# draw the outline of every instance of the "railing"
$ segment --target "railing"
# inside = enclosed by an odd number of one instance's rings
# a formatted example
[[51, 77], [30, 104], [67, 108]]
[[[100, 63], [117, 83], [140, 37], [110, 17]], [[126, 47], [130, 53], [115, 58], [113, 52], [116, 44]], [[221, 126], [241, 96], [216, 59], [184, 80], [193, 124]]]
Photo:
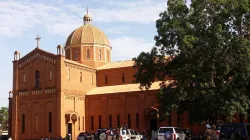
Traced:
[[38, 95], [43, 93], [43, 90], [41, 89], [33, 89], [35, 90], [31, 90], [31, 95]]
[[18, 96], [28, 96], [29, 95], [29, 91], [27, 90], [23, 91], [19, 91], [18, 93]]
[[45, 89], [45, 94], [52, 94], [56, 93], [56, 88], [49, 88]]
[[49, 94], [55, 94], [56, 92], [56, 88], [48, 88], [44, 89], [40, 89], [26, 90], [22, 90], [18, 91], [18, 96], [23, 96], [34, 95]]

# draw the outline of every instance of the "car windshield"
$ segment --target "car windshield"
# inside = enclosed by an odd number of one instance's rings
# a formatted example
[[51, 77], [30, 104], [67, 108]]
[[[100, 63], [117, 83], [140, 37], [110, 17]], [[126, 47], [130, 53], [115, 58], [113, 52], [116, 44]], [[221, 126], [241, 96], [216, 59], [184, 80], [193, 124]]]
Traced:
[[173, 133], [173, 128], [160, 128], [159, 131], [159, 133], [164, 133], [169, 132]]
[[122, 135], [126, 135], [129, 134], [127, 129], [125, 130], [120, 130], [120, 134]]
[[175, 133], [182, 133], [182, 130], [179, 128], [175, 128]]
[[135, 134], [133, 130], [130, 130], [130, 132], [132, 135], [136, 135]]

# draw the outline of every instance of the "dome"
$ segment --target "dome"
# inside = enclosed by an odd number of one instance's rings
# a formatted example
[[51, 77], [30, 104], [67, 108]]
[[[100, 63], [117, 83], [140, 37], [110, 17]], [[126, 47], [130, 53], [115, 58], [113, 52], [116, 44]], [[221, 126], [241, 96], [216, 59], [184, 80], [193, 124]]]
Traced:
[[108, 39], [104, 33], [101, 30], [89, 23], [88, 23], [76, 29], [71, 33], [67, 39], [66, 44], [65, 46], [67, 47], [71, 45], [84, 44], [94, 44], [105, 45], [110, 47], [110, 44]]

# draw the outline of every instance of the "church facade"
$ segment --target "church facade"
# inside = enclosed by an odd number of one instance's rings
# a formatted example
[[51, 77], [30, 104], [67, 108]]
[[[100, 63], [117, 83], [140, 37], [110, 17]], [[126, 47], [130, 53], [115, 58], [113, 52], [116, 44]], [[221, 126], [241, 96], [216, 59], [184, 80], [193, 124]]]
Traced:
[[128, 127], [136, 130], [139, 132], [156, 130], [158, 126], [177, 126], [179, 125], [185, 128], [189, 126], [187, 113], [179, 115], [175, 112], [164, 122], [158, 122], [158, 115], [156, 94], [159, 92], [160, 82], [155, 82], [149, 90], [143, 90], [139, 88], [139, 84], [133, 84], [133, 76], [136, 71], [133, 67], [134, 62], [131, 60], [115, 62], [111, 62], [112, 48], [105, 34], [91, 23], [92, 19], [88, 14], [83, 17], [84, 25], [76, 29], [69, 36], [63, 49], [59, 44], [55, 49], [57, 49], [57, 54], [50, 53], [42, 50], [39, 44], [40, 37], [36, 38], [38, 42], [36, 48], [25, 56], [21, 57], [19, 52], [14, 52], [13, 71], [13, 98], [11, 99], [10, 114], [10, 133], [13, 140], [36, 139], [41, 137], [56, 137], [60, 136], [65, 137], [69, 132], [75, 139], [80, 132], [94, 132], [99, 128], [115, 128], [126, 123]]

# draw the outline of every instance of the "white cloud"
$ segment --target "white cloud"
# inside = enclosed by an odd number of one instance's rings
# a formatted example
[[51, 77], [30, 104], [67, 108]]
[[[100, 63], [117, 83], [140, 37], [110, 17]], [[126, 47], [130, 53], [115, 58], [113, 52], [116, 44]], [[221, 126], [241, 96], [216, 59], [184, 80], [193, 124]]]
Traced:
[[[61, 8], [60, 6], [46, 5], [48, 4], [26, 2], [26, 3], [18, 1], [0, 1], [0, 36], [15, 36], [22, 35], [26, 31], [28, 31], [39, 26], [44, 27], [51, 33], [62, 35], [67, 35], [76, 28], [82, 24], [82, 16], [86, 12], [85, 8], [82, 8], [82, 5], [66, 4], [61, 4]], [[113, 1], [109, 1], [106, 6], [104, 2], [103, 8], [90, 8], [90, 13], [93, 13], [93, 21], [104, 22], [118, 22], [116, 21], [125, 22], [133, 22], [146, 24], [154, 22], [158, 17], [159, 13], [166, 7], [163, 4], [164, 0], [142, 0], [135, 2], [122, 2], [116, 3]], [[111, 8], [107, 6], [113, 6], [117, 8]]]
[[104, 31], [105, 33], [110, 34], [122, 34], [130, 30], [130, 28], [128, 27], [113, 27], [111, 28], [106, 28]]
[[112, 47], [112, 59], [113, 61], [124, 60], [131, 60], [132, 58], [137, 56], [143, 51], [147, 52], [151, 50], [154, 45], [154, 41], [150, 42], [145, 40], [141, 38], [133, 38], [127, 37], [124, 37], [120, 38], [110, 39], [110, 40]]

